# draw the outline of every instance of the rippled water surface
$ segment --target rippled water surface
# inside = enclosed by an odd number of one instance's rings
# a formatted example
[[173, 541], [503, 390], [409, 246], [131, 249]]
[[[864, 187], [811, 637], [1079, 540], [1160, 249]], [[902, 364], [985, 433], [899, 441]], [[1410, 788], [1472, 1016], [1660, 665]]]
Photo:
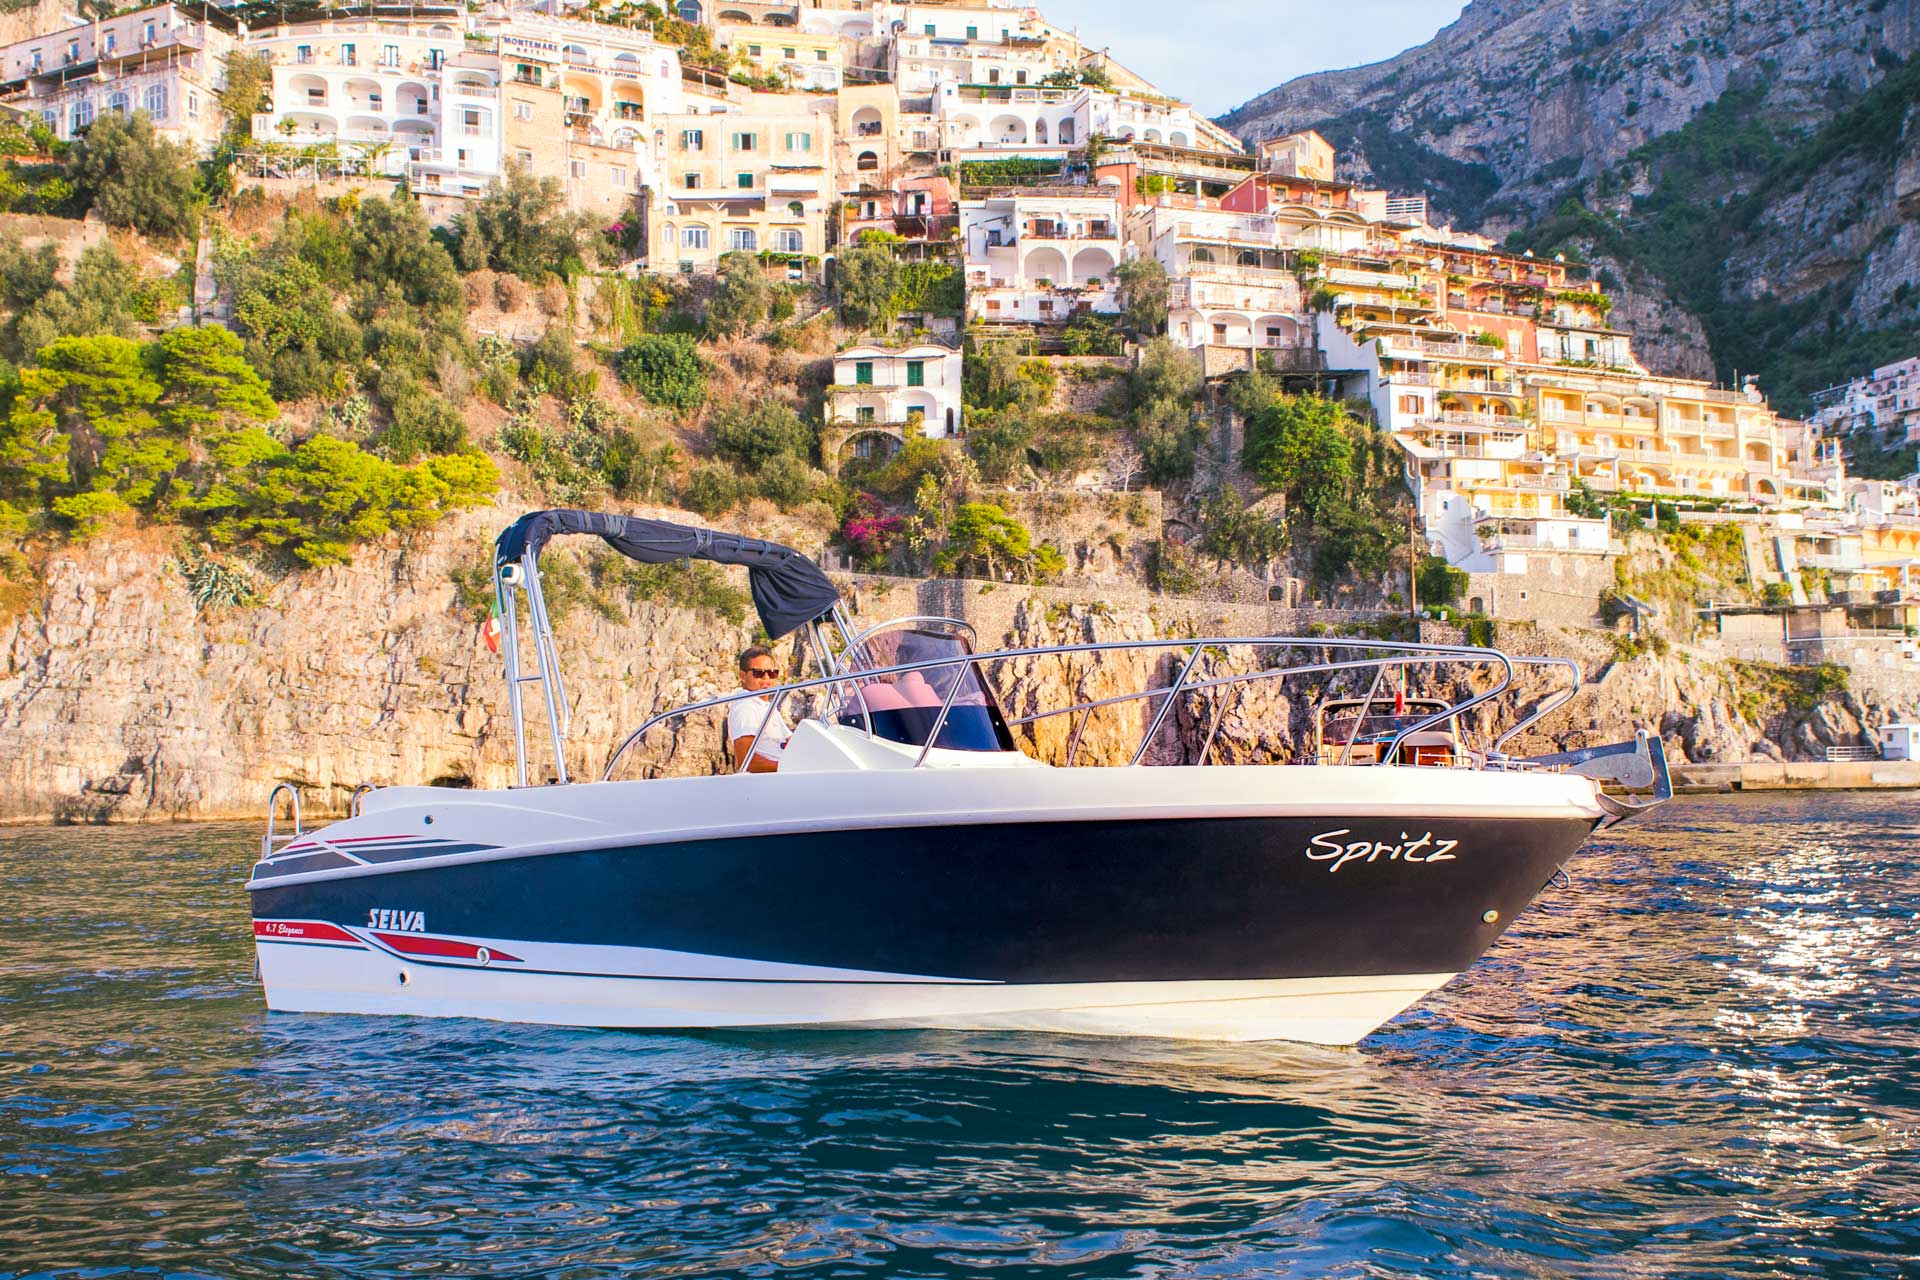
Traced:
[[334, 1016], [266, 1015], [253, 980], [243, 879], [258, 832], [232, 827], [0, 831], [0, 1275], [1109, 1276], [1911, 1276], [1920, 1246], [1920, 799], [1827, 796], [1685, 800], [1588, 846], [1569, 888], [1555, 888], [1465, 977], [1351, 1051], [927, 1033], [664, 1036]]

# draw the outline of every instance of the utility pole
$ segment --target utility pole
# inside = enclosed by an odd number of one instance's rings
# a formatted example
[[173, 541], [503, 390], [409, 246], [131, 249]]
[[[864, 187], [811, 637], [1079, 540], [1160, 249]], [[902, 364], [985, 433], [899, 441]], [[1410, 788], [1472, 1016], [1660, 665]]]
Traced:
[[1409, 576], [1409, 590], [1410, 616], [1417, 618], [1419, 614], [1419, 607], [1417, 577], [1418, 571], [1416, 528], [1417, 513], [1410, 508], [1408, 518]]

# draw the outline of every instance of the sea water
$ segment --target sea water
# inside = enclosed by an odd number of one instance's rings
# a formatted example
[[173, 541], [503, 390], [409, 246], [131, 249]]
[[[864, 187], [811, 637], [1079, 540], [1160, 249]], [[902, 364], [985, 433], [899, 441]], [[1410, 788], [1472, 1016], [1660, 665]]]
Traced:
[[1920, 1272], [1920, 799], [1899, 795], [1688, 799], [1599, 838], [1475, 968], [1353, 1050], [939, 1033], [639, 1035], [450, 1021], [266, 1014], [254, 978], [244, 879], [259, 832], [229, 825], [0, 831], [0, 1275], [897, 1277], [1560, 1276], [1886, 1276]]

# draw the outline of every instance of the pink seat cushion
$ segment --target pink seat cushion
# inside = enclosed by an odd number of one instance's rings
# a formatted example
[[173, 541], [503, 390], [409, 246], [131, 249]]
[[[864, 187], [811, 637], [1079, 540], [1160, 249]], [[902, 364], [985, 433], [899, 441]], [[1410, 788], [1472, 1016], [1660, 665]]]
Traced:
[[863, 701], [867, 710], [876, 712], [902, 709], [911, 705], [893, 685], [875, 683], [863, 686], [861, 692], [854, 700], [856, 712], [859, 708], [859, 704]]
[[906, 706], [937, 708], [943, 703], [943, 697], [936, 692], [925, 676], [918, 672], [909, 672], [900, 677], [897, 688]]

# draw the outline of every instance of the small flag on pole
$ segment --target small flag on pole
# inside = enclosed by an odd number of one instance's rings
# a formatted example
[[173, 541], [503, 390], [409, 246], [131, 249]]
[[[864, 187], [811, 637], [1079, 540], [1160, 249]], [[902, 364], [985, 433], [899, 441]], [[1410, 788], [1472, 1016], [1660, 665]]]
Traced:
[[481, 633], [482, 638], [491, 652], [496, 655], [501, 654], [501, 642], [502, 626], [500, 606], [496, 598], [489, 617], [483, 627]]

